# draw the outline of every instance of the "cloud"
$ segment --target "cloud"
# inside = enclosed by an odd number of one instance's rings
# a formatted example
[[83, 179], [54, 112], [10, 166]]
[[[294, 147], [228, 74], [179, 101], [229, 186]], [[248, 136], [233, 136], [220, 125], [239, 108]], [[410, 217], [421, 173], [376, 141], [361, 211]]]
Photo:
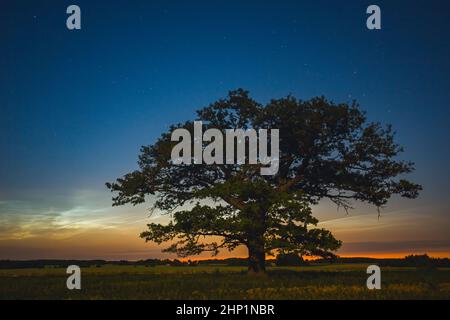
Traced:
[[376, 242], [352, 242], [344, 243], [341, 253], [348, 254], [363, 253], [367, 254], [380, 253], [400, 253], [404, 252], [415, 253], [438, 252], [450, 252], [450, 240], [423, 240], [419, 241], [402, 241], [388, 242], [384, 241]]
[[[37, 193], [24, 199], [1, 199], [0, 204], [0, 259], [51, 258], [87, 258], [136, 259], [152, 257], [170, 257], [159, 252], [165, 246], [158, 246], [152, 243], [146, 243], [138, 237], [150, 220], [163, 223], [168, 221], [168, 217], [156, 211], [151, 217], [146, 206], [132, 206], [111, 207], [110, 192], [84, 189], [74, 191], [69, 194], [59, 195]], [[356, 255], [402, 253], [414, 251], [450, 252], [450, 242], [448, 210], [444, 208], [421, 207], [384, 211], [379, 219], [373, 208], [359, 208], [348, 215], [331, 210], [331, 206], [321, 206], [313, 210], [322, 221], [318, 226], [331, 230], [338, 239], [343, 240], [344, 244], [338, 254], [347, 255]], [[241, 247], [239, 252], [225, 253], [221, 256], [246, 255], [246, 249]]]
[[[0, 205], [0, 240], [15, 239], [23, 239], [33, 237], [43, 237], [55, 239], [63, 239], [88, 230], [99, 230], [121, 228], [132, 225], [140, 225], [145, 226], [145, 221], [148, 215], [142, 206], [133, 208], [125, 207], [116, 208], [111, 207], [111, 199], [108, 193], [91, 190], [79, 190], [67, 195], [64, 202], [60, 197], [56, 202], [50, 195], [47, 201], [37, 201], [33, 198], [26, 200], [1, 200]], [[158, 219], [159, 215], [152, 218]]]
[[376, 255], [381, 256], [391, 255], [400, 256], [412, 253], [436, 253], [440, 256], [450, 256], [450, 250], [450, 222], [447, 215], [449, 211], [445, 208], [428, 206], [413, 208], [408, 208], [383, 212], [379, 218], [377, 214], [360, 213], [355, 215], [350, 214], [321, 222], [319, 226], [330, 230], [339, 239], [343, 241], [343, 245], [337, 254], [346, 255]]

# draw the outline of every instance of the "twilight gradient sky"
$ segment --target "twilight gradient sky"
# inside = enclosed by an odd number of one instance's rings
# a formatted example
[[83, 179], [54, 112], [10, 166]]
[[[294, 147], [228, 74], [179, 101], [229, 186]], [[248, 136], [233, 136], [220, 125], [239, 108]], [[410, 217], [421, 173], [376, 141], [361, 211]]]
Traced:
[[[325, 202], [314, 208], [315, 215], [344, 243], [340, 255], [392, 256], [428, 252], [434, 255], [450, 256], [450, 154], [449, 150], [450, 126], [450, 1], [440, 1], [229, 1], [41, 1], [5, 0], [0, 5], [0, 259], [72, 258], [138, 259], [152, 257], [172, 257], [161, 253], [156, 245], [144, 243], [138, 236], [147, 221], [168, 221], [158, 214], [148, 217], [148, 206], [111, 208], [111, 196], [103, 184], [134, 169], [140, 145], [151, 144], [172, 123], [193, 119], [195, 110], [225, 95], [228, 90], [243, 87], [261, 102], [291, 94], [303, 99], [322, 94], [338, 103], [356, 99], [367, 112], [369, 119], [392, 124], [397, 132], [397, 139], [405, 148], [404, 158], [415, 162], [417, 171], [409, 177], [425, 187], [418, 200], [392, 199], [378, 221], [376, 209], [358, 204], [348, 215]], [[365, 28], [366, 7], [377, 3], [382, 9], [382, 31], [370, 31]], [[82, 31], [66, 30], [66, 7], [71, 4], [80, 5], [82, 13]], [[245, 250], [239, 250], [232, 255], [245, 255]]]

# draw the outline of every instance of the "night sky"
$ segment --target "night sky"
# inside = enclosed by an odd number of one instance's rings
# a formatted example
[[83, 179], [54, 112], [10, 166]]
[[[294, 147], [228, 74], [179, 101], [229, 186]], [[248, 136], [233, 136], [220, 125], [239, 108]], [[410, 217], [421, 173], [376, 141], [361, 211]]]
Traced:
[[[314, 208], [315, 215], [345, 244], [339, 253], [343, 255], [394, 256], [426, 252], [441, 256], [450, 256], [450, 154], [449, 149], [450, 127], [450, 1], [445, 1], [179, 1], [18, 1], [0, 1], [0, 259], [76, 258], [136, 259], [150, 257], [168, 257], [155, 244], [146, 244], [138, 236], [148, 221], [167, 221], [158, 214], [149, 217], [148, 204], [136, 207], [111, 208], [111, 195], [103, 184], [135, 169], [140, 146], [150, 144], [173, 123], [194, 119], [196, 110], [226, 95], [230, 89], [245, 88], [259, 102], [292, 94], [304, 100], [321, 94], [336, 102], [358, 101], [370, 120], [392, 124], [397, 133], [397, 141], [406, 148], [400, 158], [416, 162], [416, 171], [408, 178], [423, 185], [424, 190], [418, 200], [393, 199], [378, 219], [376, 209], [359, 204], [347, 215], [326, 202]], [[379, 4], [382, 14], [382, 31], [366, 29], [366, 7], [371, 4]], [[72, 3], [81, 7], [82, 30], [69, 31], [66, 27], [66, 9]], [[245, 251], [239, 250], [231, 255], [245, 255]]]

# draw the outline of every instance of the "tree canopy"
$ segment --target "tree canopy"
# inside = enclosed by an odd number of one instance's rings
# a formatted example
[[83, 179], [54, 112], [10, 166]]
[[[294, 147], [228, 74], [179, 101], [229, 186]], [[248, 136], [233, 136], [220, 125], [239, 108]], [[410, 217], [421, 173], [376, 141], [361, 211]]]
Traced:
[[317, 97], [304, 101], [291, 96], [272, 100], [263, 105], [252, 99], [247, 91], [239, 89], [231, 92], [225, 97], [197, 111], [197, 120], [202, 121], [205, 129], [214, 128], [224, 131], [231, 128], [279, 129], [279, 171], [274, 175], [260, 175], [261, 164], [216, 164], [174, 165], [171, 160], [171, 150], [177, 142], [171, 141], [171, 132], [179, 127], [193, 132], [193, 121], [174, 125], [152, 145], [142, 147], [138, 162], [139, 169], [125, 175], [106, 186], [114, 193], [112, 205], [140, 204], [151, 198], [154, 208], [170, 215], [170, 222], [166, 225], [150, 223], [140, 237], [157, 243], [170, 242], [165, 251], [174, 252], [181, 256], [189, 256], [209, 251], [214, 255], [222, 249], [232, 250], [241, 245], [248, 247], [249, 257], [249, 271], [257, 273], [265, 271], [265, 254], [291, 254], [332, 257], [341, 244], [328, 230], [317, 227], [318, 220], [312, 215], [311, 206], [326, 198], [348, 211], [354, 199], [382, 208], [394, 193], [407, 198], [416, 198], [422, 186], [403, 179], [403, 175], [413, 170], [413, 163], [399, 160], [397, 156], [402, 152], [402, 147], [394, 142], [394, 133], [391, 127], [368, 121], [356, 102], [336, 104], [323, 97]]

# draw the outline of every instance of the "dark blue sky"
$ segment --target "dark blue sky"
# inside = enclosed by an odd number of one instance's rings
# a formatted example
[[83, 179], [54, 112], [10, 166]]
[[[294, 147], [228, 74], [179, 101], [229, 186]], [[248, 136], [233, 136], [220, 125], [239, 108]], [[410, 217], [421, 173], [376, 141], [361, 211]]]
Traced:
[[[193, 119], [195, 110], [225, 95], [228, 90], [243, 87], [261, 102], [291, 94], [303, 99], [321, 95], [340, 103], [356, 99], [367, 112], [369, 119], [394, 124], [399, 142], [406, 148], [402, 158], [415, 161], [417, 170], [411, 178], [424, 185], [425, 190], [419, 204], [448, 208], [450, 184], [449, 122], [450, 116], [450, 1], [148, 1], [19, 1], [0, 2], [0, 213], [10, 218], [15, 204], [25, 202], [41, 208], [69, 208], [76, 205], [69, 196], [74, 190], [95, 190], [109, 197], [103, 183], [135, 169], [139, 146], [153, 142], [172, 123]], [[382, 31], [369, 31], [366, 27], [366, 9], [369, 4], [378, 4], [382, 11]], [[82, 13], [82, 31], [66, 30], [66, 7], [71, 4], [80, 5]]]

